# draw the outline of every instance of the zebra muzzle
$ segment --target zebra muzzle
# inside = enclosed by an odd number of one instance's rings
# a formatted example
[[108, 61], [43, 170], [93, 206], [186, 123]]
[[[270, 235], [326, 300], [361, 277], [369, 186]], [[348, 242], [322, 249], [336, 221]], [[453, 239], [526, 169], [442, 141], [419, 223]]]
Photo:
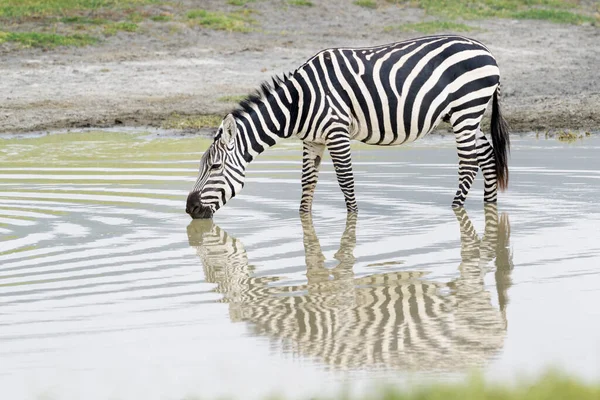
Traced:
[[202, 205], [200, 201], [200, 192], [193, 192], [188, 195], [186, 206], [186, 212], [194, 219], [207, 219], [212, 218], [213, 214], [212, 210], [210, 207]]

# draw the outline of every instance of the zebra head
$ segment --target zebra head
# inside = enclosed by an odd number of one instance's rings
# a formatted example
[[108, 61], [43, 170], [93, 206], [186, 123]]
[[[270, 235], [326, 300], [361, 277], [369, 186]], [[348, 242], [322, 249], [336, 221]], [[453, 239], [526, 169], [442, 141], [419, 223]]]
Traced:
[[201, 219], [212, 218], [213, 214], [240, 191], [244, 185], [245, 171], [245, 164], [243, 159], [236, 150], [235, 141], [238, 131], [236, 121], [232, 114], [228, 114], [222, 122], [215, 136], [214, 141], [203, 155], [200, 162], [199, 175], [195, 184], [187, 199], [186, 212], [194, 219]]

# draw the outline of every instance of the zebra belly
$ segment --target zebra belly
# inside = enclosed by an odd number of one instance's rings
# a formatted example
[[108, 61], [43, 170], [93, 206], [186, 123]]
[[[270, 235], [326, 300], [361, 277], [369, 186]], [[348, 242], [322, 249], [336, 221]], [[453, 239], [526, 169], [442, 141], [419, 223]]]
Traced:
[[436, 127], [434, 126], [427, 132], [419, 132], [415, 134], [409, 135], [404, 131], [403, 127], [398, 127], [397, 134], [391, 131], [381, 132], [375, 132], [369, 135], [368, 131], [368, 127], [360, 127], [357, 132], [351, 135], [351, 139], [357, 140], [369, 145], [390, 146], [397, 146], [412, 142], [424, 136]]
[[369, 145], [386, 146], [397, 146], [412, 142], [417, 139], [414, 138], [401, 137], [394, 139], [392, 134], [390, 133], [388, 139], [387, 134], [384, 141], [382, 141], [378, 138], [370, 137], [372, 138], [357, 139], [364, 143]]

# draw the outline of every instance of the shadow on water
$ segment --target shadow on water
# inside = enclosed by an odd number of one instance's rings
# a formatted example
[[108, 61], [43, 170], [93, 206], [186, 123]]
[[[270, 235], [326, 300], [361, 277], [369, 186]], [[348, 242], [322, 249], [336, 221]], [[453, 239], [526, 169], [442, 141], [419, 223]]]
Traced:
[[[461, 209], [455, 211], [460, 226], [461, 246], [461, 260], [458, 277], [446, 284], [425, 279], [426, 272], [406, 270], [357, 277], [354, 273], [357, 219], [355, 215], [348, 216], [339, 249], [335, 255], [338, 263], [334, 268], [325, 268], [325, 259], [310, 216], [302, 217], [307, 283], [293, 286], [276, 285], [279, 278], [274, 276], [255, 276], [242, 243], [210, 221], [193, 221], [188, 227], [189, 244], [196, 249], [201, 260], [207, 281], [217, 285], [216, 290], [229, 305], [229, 315], [232, 322], [245, 321], [255, 334], [271, 338], [286, 352], [302, 356], [333, 367], [350, 368], [378, 367], [432, 371], [451, 371], [483, 365], [503, 347], [507, 328], [506, 309], [508, 301], [507, 290], [511, 285], [512, 255], [509, 249], [510, 228], [507, 214], [498, 217], [496, 205], [485, 205], [485, 233], [479, 238], [465, 210]], [[499, 309], [492, 304], [492, 294], [484, 287], [484, 277], [491, 261], [495, 259], [495, 280]]]

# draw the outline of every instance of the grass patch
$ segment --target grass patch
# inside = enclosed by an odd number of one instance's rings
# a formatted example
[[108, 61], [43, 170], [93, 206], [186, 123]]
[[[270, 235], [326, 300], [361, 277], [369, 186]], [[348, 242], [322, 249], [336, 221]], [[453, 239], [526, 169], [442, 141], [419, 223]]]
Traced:
[[311, 7], [314, 5], [311, 1], [305, 0], [288, 0], [288, 4], [292, 5], [293, 6], [307, 6]]
[[580, 138], [584, 137], [577, 134], [578, 133], [570, 132], [563, 131], [558, 133], [557, 138], [559, 141], [568, 142], [573, 142]]
[[[562, 142], [572, 143], [578, 140], [581, 140], [592, 135], [589, 131], [582, 132], [578, 132], [566, 130], [562, 130], [558, 131], [547, 131], [543, 134], [545, 139], [554, 138]], [[536, 134], [536, 139], [540, 139], [542, 133], [538, 132]]]
[[[560, 141], [570, 143], [583, 139], [586, 137], [592, 136], [590, 132], [581, 133], [570, 131], [560, 131], [556, 134], [556, 138]], [[548, 133], [546, 133], [546, 136], [548, 136]]]
[[228, 96], [223, 96], [218, 98], [217, 101], [225, 103], [238, 103], [247, 98], [247, 96], [243, 95], [226, 95]]
[[414, 31], [428, 34], [440, 32], [468, 32], [474, 30], [474, 28], [464, 24], [445, 21], [425, 21], [427, 22], [412, 23], [390, 27], [385, 27], [384, 30], [388, 32], [393, 30], [410, 31]]
[[127, 20], [134, 23], [138, 23], [143, 21], [144, 20], [144, 16], [138, 12], [134, 11], [127, 13]]
[[101, 25], [107, 23], [108, 21], [104, 19], [98, 18], [92, 18], [80, 16], [70, 16], [68, 17], [64, 17], [59, 20], [62, 22], [68, 24], [80, 24], [97, 25]]
[[53, 48], [59, 46], [83, 46], [93, 44], [99, 41], [98, 39], [88, 35], [77, 34], [71, 35], [64, 35], [30, 32], [4, 32], [0, 31], [0, 43], [7, 42], [16, 42], [26, 47]]
[[377, 8], [377, 4], [375, 1], [371, 0], [356, 0], [352, 3], [354, 4], [361, 7], [374, 9]]
[[578, 2], [571, 0], [472, 0], [468, 1], [458, 0], [419, 0], [401, 1], [387, 0], [392, 3], [409, 4], [424, 9], [428, 14], [441, 16], [450, 19], [476, 19], [497, 17], [499, 18], [532, 19], [545, 20], [558, 23], [579, 24], [586, 22], [598, 22], [596, 18], [567, 10], [577, 8]]
[[150, 17], [151, 20], [157, 22], [164, 22], [169, 21], [173, 18], [169, 15], [156, 15]]
[[594, 23], [598, 21], [596, 18], [579, 14], [564, 10], [540, 9], [531, 9], [529, 10], [521, 11], [514, 14], [514, 18], [523, 19], [544, 20], [556, 23], [569, 24], [573, 24], [577, 25], [588, 22], [589, 23]]
[[74, 30], [87, 30], [94, 25], [93, 32], [100, 30], [106, 35], [113, 35], [120, 31], [131, 32], [137, 31], [139, 27], [137, 23], [145, 19], [137, 10], [143, 5], [157, 2], [159, 0], [0, 0], [0, 21], [9, 20], [12, 24], [30, 20], [41, 26], [58, 22], [66, 23], [70, 28], [62, 27], [64, 31], [52, 34], [37, 32], [3, 34], [1, 41], [7, 41], [18, 42], [27, 47], [36, 47], [51, 48], [59, 46], [82, 46], [96, 43], [100, 40], [90, 35], [78, 34], [69, 34]]
[[62, 17], [79, 13], [80, 14], [99, 11], [101, 9], [124, 9], [154, 2], [156, 0], [0, 0], [0, 18], [14, 19], [35, 18]]
[[174, 114], [161, 124], [162, 129], [189, 129], [212, 128], [217, 128], [221, 123], [224, 117], [217, 115], [203, 115], [181, 116], [177, 114]]
[[230, 31], [231, 32], [248, 32], [250, 29], [249, 25], [254, 21], [248, 17], [249, 13], [243, 12], [228, 13], [207, 11], [207, 10], [200, 9], [198, 10], [194, 10], [187, 13], [187, 18], [197, 23], [202, 26], [210, 29]]
[[113, 35], [120, 31], [129, 32], [133, 32], [137, 31], [139, 27], [136, 23], [130, 22], [118, 22], [114, 23], [108, 24], [104, 26], [104, 34], [109, 35]]
[[424, 399], [437, 400], [460, 400], [467, 399], [490, 400], [557, 400], [567, 399], [590, 400], [600, 398], [600, 385], [596, 384], [588, 385], [562, 376], [558, 374], [548, 374], [532, 383], [526, 383], [522, 382], [515, 386], [494, 384], [487, 384], [481, 378], [473, 377], [464, 383], [448, 384], [436, 384], [407, 391], [401, 391], [392, 389], [383, 391], [377, 396], [369, 396], [368, 399], [402, 400], [420, 400]]

